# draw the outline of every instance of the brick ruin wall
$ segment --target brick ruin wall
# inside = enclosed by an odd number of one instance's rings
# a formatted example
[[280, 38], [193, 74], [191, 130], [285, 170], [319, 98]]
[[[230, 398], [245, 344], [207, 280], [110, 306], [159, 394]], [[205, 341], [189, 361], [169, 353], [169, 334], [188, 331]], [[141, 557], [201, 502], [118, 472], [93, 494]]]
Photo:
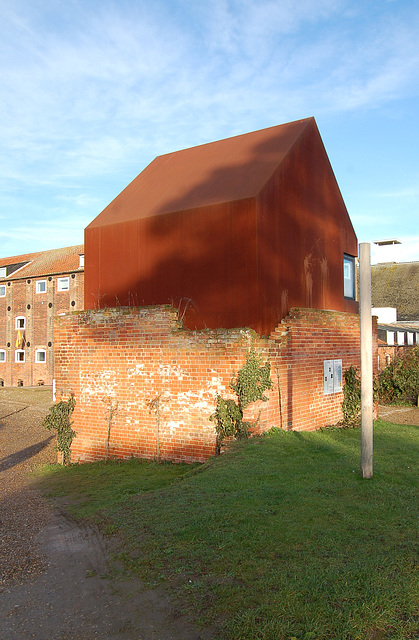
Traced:
[[357, 315], [308, 309], [293, 309], [268, 338], [261, 338], [249, 329], [191, 331], [183, 328], [172, 306], [109, 309], [71, 313], [57, 319], [55, 327], [55, 369], [57, 402], [74, 394], [76, 406], [73, 416], [73, 429], [78, 433], [72, 444], [72, 461], [91, 461], [107, 457], [128, 458], [132, 456], [180, 461], [204, 461], [215, 452], [215, 428], [209, 418], [215, 408], [217, 392], [224, 397], [234, 397], [229, 385], [233, 371], [241, 369], [251, 344], [261, 357], [270, 361], [272, 386], [268, 401], [255, 403], [245, 417], [249, 419], [259, 417], [257, 433], [275, 427], [298, 430], [311, 430], [340, 421], [343, 392], [324, 395], [323, 360], [342, 359], [343, 371], [351, 365], [360, 367], [359, 319]]

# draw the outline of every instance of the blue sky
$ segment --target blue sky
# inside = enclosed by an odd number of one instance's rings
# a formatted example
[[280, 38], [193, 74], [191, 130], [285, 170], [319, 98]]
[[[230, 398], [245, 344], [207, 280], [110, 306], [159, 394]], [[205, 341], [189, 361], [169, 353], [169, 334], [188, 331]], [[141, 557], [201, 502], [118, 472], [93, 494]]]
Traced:
[[5, 256], [83, 243], [83, 229], [156, 155], [314, 115], [360, 243], [396, 237], [404, 244], [377, 253], [373, 245], [373, 260], [419, 260], [419, 2], [415, 0], [118, 0], [0, 0], [0, 255]]

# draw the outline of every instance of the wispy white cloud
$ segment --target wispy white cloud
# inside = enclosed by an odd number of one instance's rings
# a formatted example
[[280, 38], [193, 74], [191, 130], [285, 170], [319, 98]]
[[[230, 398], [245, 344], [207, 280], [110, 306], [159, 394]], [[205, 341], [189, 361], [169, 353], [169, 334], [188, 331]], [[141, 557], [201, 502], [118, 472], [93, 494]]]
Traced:
[[[52, 2], [17, 0], [11, 4], [0, 0], [0, 71], [2, 79], [2, 99], [0, 103], [0, 205], [16, 216], [24, 185], [27, 191], [23, 209], [28, 210], [31, 191], [38, 200], [45, 197], [44, 215], [53, 216], [57, 197], [52, 191], [68, 194], [66, 216], [72, 215], [73, 193], [84, 193], [95, 216], [99, 178], [119, 180], [123, 172], [133, 177], [157, 154], [296, 118], [321, 114], [330, 116], [389, 104], [418, 93], [419, 53], [417, 43], [419, 13], [407, 5], [386, 3], [375, 16], [376, 6], [344, 0], [212, 0], [192, 4], [189, 0], [118, 0]], [[42, 206], [39, 200], [33, 208], [38, 214]]]

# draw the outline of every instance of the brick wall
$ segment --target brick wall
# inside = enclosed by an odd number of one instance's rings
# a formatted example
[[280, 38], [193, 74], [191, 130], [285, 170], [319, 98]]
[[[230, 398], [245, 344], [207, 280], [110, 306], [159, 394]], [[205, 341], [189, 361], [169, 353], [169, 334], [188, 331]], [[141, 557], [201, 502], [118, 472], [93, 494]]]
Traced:
[[[360, 332], [358, 315], [311, 309], [293, 309], [288, 317], [284, 319], [271, 336], [274, 345], [271, 349], [272, 377], [280, 390], [281, 409], [280, 414], [280, 426], [285, 429], [302, 430], [313, 430], [323, 426], [336, 424], [342, 417], [341, 405], [343, 400], [343, 392], [324, 395], [324, 360], [341, 359], [343, 372], [352, 365], [360, 370]], [[377, 368], [376, 338], [373, 342], [374, 347], [373, 360], [375, 373]]]
[[192, 461], [203, 461], [215, 452], [215, 425], [208, 419], [215, 407], [216, 394], [233, 397], [229, 386], [233, 370], [238, 371], [245, 361], [247, 351], [252, 343], [264, 360], [270, 358], [272, 386], [267, 403], [260, 402], [249, 408], [246, 418], [258, 418], [257, 431], [261, 432], [275, 426], [287, 429], [308, 430], [335, 423], [342, 417], [341, 408], [343, 393], [324, 396], [323, 361], [327, 359], [342, 359], [344, 370], [351, 365], [360, 366], [359, 319], [357, 315], [313, 310], [293, 310], [269, 338], [260, 338], [250, 329], [188, 331], [178, 322], [176, 310], [168, 306], [109, 309], [72, 313], [58, 318], [55, 327], [55, 361], [57, 400], [65, 399], [74, 393], [76, 400], [73, 427], [77, 433], [72, 448], [72, 461], [91, 461], [108, 455], [123, 458], [133, 456]]

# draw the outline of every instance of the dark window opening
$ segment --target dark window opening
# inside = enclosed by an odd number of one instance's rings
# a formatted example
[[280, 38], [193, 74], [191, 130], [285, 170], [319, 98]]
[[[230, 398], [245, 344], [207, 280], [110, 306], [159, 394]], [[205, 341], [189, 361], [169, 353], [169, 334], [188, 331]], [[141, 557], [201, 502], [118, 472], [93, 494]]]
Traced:
[[344, 277], [344, 298], [355, 300], [355, 259], [354, 256], [344, 255], [343, 267]]

